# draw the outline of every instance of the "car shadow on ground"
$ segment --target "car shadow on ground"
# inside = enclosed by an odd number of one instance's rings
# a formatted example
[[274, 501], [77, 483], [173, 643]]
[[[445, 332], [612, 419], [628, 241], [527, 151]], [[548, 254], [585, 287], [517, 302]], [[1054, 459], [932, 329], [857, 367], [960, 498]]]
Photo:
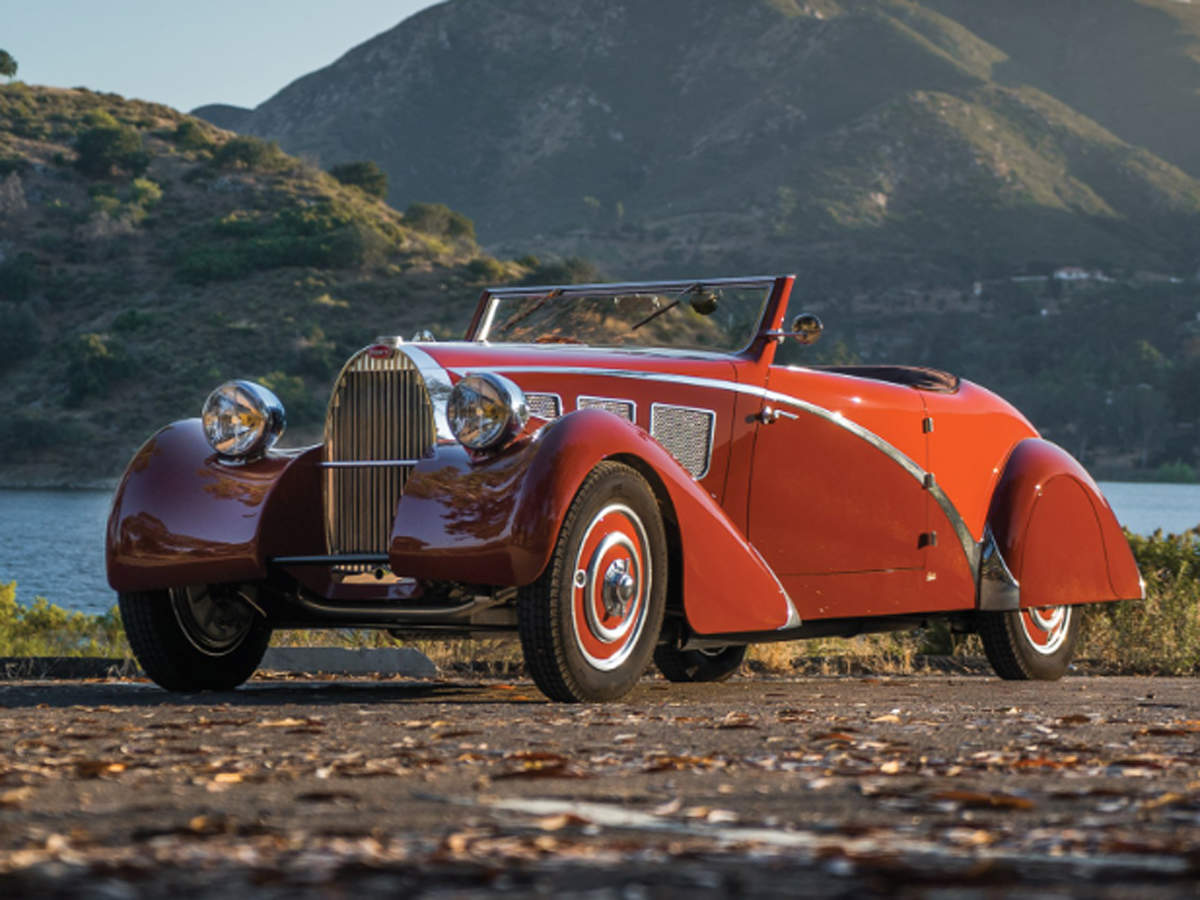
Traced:
[[532, 684], [354, 680], [332, 681], [253, 681], [233, 691], [170, 693], [148, 682], [136, 681], [70, 682], [30, 682], [0, 683], [0, 708], [17, 709], [39, 707], [63, 708], [80, 706], [97, 707], [219, 707], [244, 708], [298, 705], [311, 707], [347, 704], [392, 704], [437, 703], [464, 705], [548, 703]]

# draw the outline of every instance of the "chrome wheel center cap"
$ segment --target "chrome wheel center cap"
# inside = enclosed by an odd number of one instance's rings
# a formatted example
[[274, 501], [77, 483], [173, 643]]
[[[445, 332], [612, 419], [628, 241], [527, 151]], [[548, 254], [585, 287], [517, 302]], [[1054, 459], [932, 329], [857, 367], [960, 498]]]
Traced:
[[629, 562], [625, 559], [619, 559], [612, 562], [604, 574], [602, 596], [606, 614], [610, 616], [624, 617], [637, 590], [636, 580], [629, 572]]

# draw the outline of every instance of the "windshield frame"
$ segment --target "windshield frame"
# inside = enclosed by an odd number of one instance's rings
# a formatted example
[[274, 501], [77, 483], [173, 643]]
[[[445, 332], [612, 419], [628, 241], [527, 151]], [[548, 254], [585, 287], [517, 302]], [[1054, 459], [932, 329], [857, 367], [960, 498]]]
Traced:
[[[763, 307], [759, 323], [746, 345], [738, 350], [720, 351], [693, 351], [697, 353], [717, 352], [722, 355], [745, 356], [764, 338], [764, 333], [776, 329], [782, 318], [794, 276], [784, 275], [635, 282], [595, 283], [571, 285], [543, 285], [484, 289], [465, 335], [466, 340], [478, 343], [490, 343], [488, 336], [501, 300], [548, 297], [552, 303], [576, 297], [612, 293], [658, 292], [680, 294], [695, 287], [734, 288], [771, 288]], [[652, 351], [656, 349], [681, 350], [665, 345], [661, 348], [649, 347], [626, 347], [618, 349]]]

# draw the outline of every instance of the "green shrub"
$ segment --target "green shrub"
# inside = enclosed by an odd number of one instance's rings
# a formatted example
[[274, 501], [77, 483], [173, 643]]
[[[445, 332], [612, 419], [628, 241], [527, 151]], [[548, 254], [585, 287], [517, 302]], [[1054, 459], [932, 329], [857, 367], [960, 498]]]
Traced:
[[116, 173], [125, 173], [136, 176], [144, 172], [150, 162], [150, 155], [145, 151], [141, 134], [130, 126], [118, 124], [113, 119], [113, 124], [96, 125], [80, 133], [76, 143], [77, 156], [76, 167], [87, 176], [99, 178], [109, 177]]
[[341, 183], [359, 188], [369, 195], [382, 199], [387, 195], [388, 187], [388, 176], [374, 161], [360, 161], [333, 166], [328, 172]]
[[135, 178], [131, 184], [131, 201], [144, 209], [149, 209], [161, 201], [163, 194], [162, 189], [159, 184], [151, 180], [143, 178]]
[[91, 198], [91, 207], [94, 212], [104, 214], [115, 217], [121, 208], [121, 202], [117, 197], [103, 194], [97, 194]]
[[504, 265], [492, 257], [479, 257], [467, 264], [466, 269], [472, 280], [479, 282], [496, 283], [504, 280], [507, 274]]
[[122, 345], [117, 341], [97, 333], [79, 334], [72, 343], [69, 359], [67, 405], [78, 406], [85, 398], [104, 394], [112, 383], [129, 373], [130, 363]]
[[292, 206], [271, 215], [240, 210], [215, 221], [209, 241], [201, 238], [189, 242], [177, 265], [177, 272], [182, 279], [195, 283], [240, 277], [250, 272], [288, 266], [304, 266], [346, 268], [381, 260], [396, 247], [394, 238], [346, 208], [328, 202], [311, 206]]
[[14, 78], [18, 71], [18, 64], [16, 60], [11, 54], [4, 50], [0, 50], [0, 74], [9, 78]]
[[213, 162], [217, 167], [227, 169], [247, 169], [253, 171], [273, 171], [282, 167], [288, 160], [276, 142], [267, 142], [255, 137], [247, 136], [240, 136], [231, 139], [222, 145], [215, 152]]
[[473, 222], [464, 215], [451, 209], [442, 203], [434, 203], [414, 202], [404, 212], [405, 222], [415, 229], [433, 235], [474, 241], [475, 237], [475, 227]]
[[205, 150], [211, 148], [212, 142], [204, 128], [194, 118], [188, 118], [181, 121], [172, 135], [175, 144], [182, 149], [189, 150]]
[[[1159, 465], [1153, 472], [1150, 479], [1156, 482], [1175, 483], [1195, 483], [1199, 480], [1196, 468], [1185, 462], [1176, 460]], [[1196, 514], [1200, 519], [1200, 510]]]
[[16, 601], [16, 582], [0, 584], [0, 656], [75, 656], [128, 657], [129, 650], [116, 606], [100, 616], [64, 610], [41, 597], [36, 598], [32, 606], [24, 607]]
[[1194, 530], [1180, 535], [1163, 536], [1160, 531], [1149, 537], [1127, 535], [1146, 584], [1147, 599], [1089, 606], [1084, 646], [1078, 655], [1098, 660], [1119, 671], [1130, 673], [1184, 674], [1200, 671], [1200, 531]]

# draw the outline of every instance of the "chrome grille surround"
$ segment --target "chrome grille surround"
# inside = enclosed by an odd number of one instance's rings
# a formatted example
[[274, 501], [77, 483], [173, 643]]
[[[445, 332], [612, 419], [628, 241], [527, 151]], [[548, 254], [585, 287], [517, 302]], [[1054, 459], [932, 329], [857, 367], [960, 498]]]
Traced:
[[716, 415], [712, 410], [655, 403], [651, 407], [651, 435], [662, 444], [675, 459], [697, 479], [703, 478], [707, 473], [711, 462]]
[[[416, 366], [402, 350], [383, 343], [356, 353], [344, 367], [332, 391], [325, 424], [323, 456], [324, 475], [323, 484], [326, 541], [329, 555], [387, 553], [396, 508], [411, 472], [420, 459], [432, 455], [435, 442], [434, 413], [426, 386]], [[372, 564], [349, 564], [335, 567], [334, 571], [344, 576], [375, 570]], [[393, 351], [384, 357], [376, 348], [386, 346]]]
[[554, 420], [562, 415], [562, 401], [558, 394], [538, 392], [525, 394], [527, 406], [530, 414], [546, 420]]
[[578, 409], [602, 409], [615, 414], [631, 422], [636, 421], [636, 406], [634, 402], [629, 400], [588, 396], [577, 396], [576, 405]]

